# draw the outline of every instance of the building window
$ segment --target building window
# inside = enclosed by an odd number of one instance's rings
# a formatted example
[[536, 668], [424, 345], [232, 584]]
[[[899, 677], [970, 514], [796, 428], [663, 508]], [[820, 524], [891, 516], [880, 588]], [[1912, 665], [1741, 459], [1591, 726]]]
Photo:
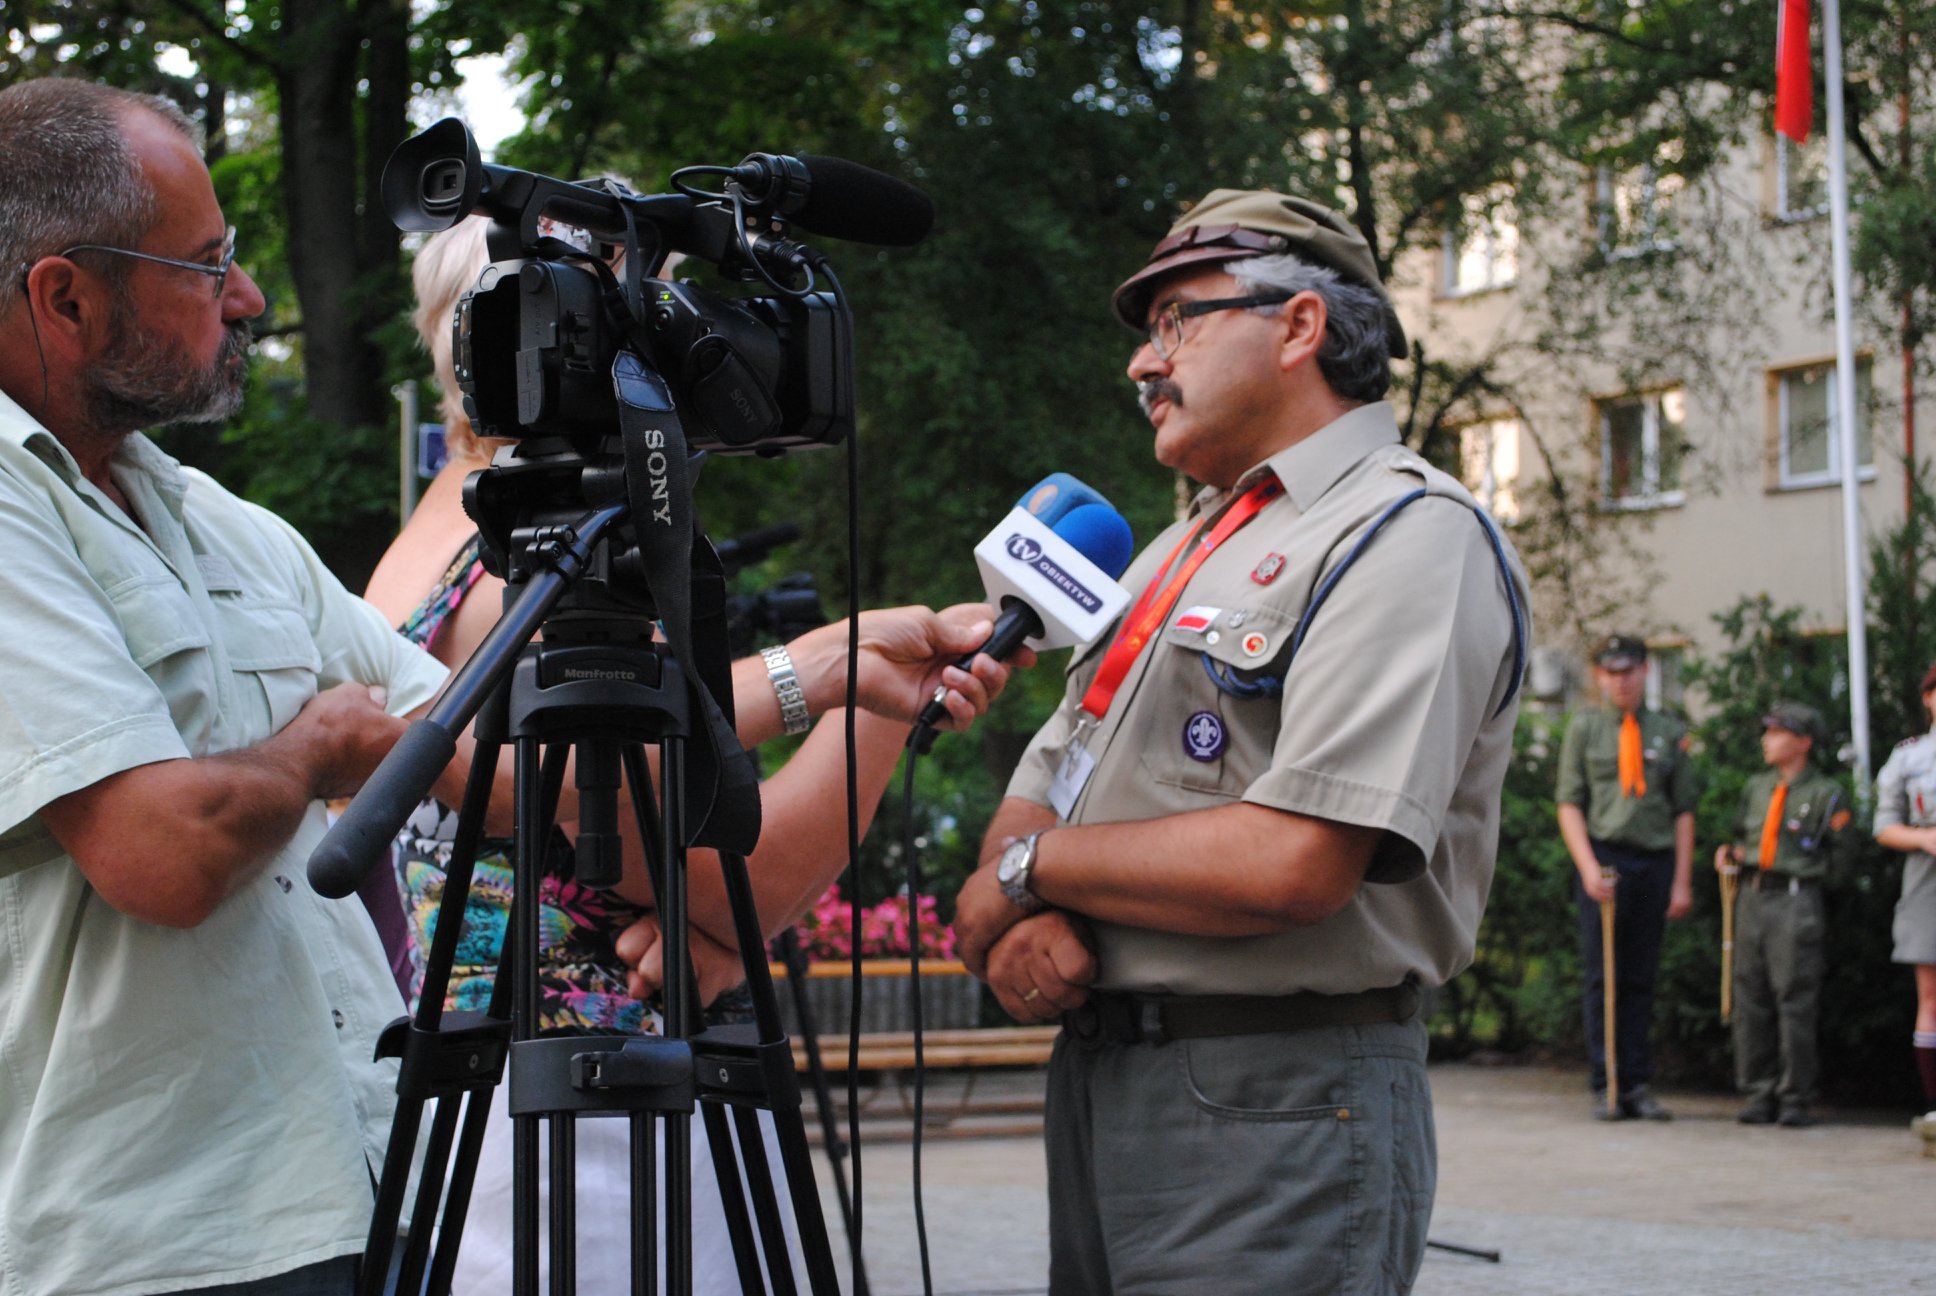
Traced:
[[1459, 430], [1462, 478], [1480, 505], [1498, 521], [1509, 524], [1517, 520], [1519, 513], [1516, 490], [1519, 471], [1521, 425], [1518, 420], [1504, 419], [1468, 425]]
[[1671, 168], [1679, 162], [1678, 143], [1663, 148], [1656, 161], [1620, 171], [1605, 167], [1597, 169], [1595, 201], [1601, 250], [1612, 259], [1674, 249], [1675, 243], [1675, 205], [1684, 185], [1683, 177]]
[[[1775, 413], [1779, 439], [1779, 485], [1783, 488], [1799, 488], [1839, 483], [1841, 479], [1840, 421], [1835, 362], [1826, 361], [1777, 372], [1774, 376]], [[1859, 480], [1873, 479], [1873, 437], [1869, 417], [1871, 398], [1871, 363], [1866, 356], [1856, 362], [1855, 402], [1857, 418], [1856, 456]]]
[[1650, 644], [1646, 666], [1645, 703], [1650, 710], [1660, 711], [1680, 707], [1683, 697], [1682, 671], [1684, 646], [1677, 644], [1663, 646]]
[[1828, 168], [1825, 137], [1817, 132], [1805, 144], [1799, 144], [1780, 134], [1775, 135], [1775, 159], [1774, 214], [1778, 220], [1795, 221], [1815, 218], [1828, 213]]
[[1602, 500], [1609, 507], [1623, 509], [1658, 507], [1683, 503], [1679, 467], [1686, 445], [1686, 389], [1677, 387], [1659, 391], [1624, 396], [1596, 403], [1602, 455]]
[[1443, 293], [1451, 297], [1509, 286], [1516, 281], [1519, 238], [1512, 190], [1507, 186], [1496, 186], [1482, 193], [1466, 195], [1460, 199], [1459, 219], [1445, 230], [1443, 256]]

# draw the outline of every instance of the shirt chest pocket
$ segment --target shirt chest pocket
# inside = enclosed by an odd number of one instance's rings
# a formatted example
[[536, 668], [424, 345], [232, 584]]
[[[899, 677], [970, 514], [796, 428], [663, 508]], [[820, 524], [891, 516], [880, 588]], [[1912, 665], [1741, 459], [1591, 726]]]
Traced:
[[1226, 799], [1236, 798], [1269, 768], [1279, 726], [1283, 675], [1291, 627], [1270, 609], [1251, 609], [1238, 614], [1242, 619], [1233, 627], [1226, 612], [1205, 630], [1169, 626], [1151, 650], [1156, 654], [1136, 702], [1147, 720], [1141, 727], [1139, 751], [1147, 775], [1161, 783]]
[[209, 654], [211, 633], [191, 598], [170, 575], [144, 575], [131, 578], [106, 590], [132, 661], [151, 679], [169, 709], [171, 719], [190, 751], [198, 756], [207, 753], [217, 709], [214, 667]]
[[294, 604], [219, 592], [212, 595], [218, 629], [244, 706], [259, 705], [264, 709], [258, 719], [267, 724], [265, 732], [247, 741], [257, 741], [284, 728], [317, 692], [321, 660], [302, 609]]

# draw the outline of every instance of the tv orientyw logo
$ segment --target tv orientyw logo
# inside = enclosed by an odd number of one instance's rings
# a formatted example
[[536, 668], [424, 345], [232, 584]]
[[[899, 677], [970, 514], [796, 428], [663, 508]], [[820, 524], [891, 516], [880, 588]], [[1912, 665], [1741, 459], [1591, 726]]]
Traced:
[[1095, 613], [1101, 606], [1101, 599], [1063, 569], [1046, 555], [1040, 543], [1022, 533], [1012, 533], [1004, 546], [1010, 556], [1032, 568], [1086, 612]]

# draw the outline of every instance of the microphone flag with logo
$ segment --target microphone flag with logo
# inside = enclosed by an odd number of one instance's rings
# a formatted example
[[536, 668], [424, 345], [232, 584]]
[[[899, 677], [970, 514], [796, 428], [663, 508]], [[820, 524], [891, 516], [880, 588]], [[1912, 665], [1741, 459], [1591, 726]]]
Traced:
[[[1134, 554], [1134, 540], [1126, 520], [1095, 491], [1068, 473], [1054, 473], [1032, 486], [975, 549], [987, 597], [999, 612], [993, 633], [981, 647], [960, 659], [963, 670], [981, 652], [1003, 660], [1024, 643], [1040, 651], [1069, 647], [1101, 636], [1130, 603], [1130, 593], [1116, 582]], [[938, 698], [924, 709], [916, 726], [917, 735], [946, 719], [946, 708]]]

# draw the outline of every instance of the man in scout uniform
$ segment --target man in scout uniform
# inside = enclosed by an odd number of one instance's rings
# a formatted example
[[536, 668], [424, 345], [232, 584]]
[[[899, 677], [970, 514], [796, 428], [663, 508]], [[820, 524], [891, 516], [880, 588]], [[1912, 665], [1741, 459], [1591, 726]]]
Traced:
[[1030, 746], [986, 835], [982, 867], [962, 888], [956, 921], [965, 959], [1021, 1020], [1065, 1017], [1051, 1065], [1047, 1120], [1051, 1292], [1199, 1290], [1358, 1292], [1409, 1284], [1421, 1260], [1436, 1172], [1419, 994], [1467, 966], [1493, 867], [1499, 804], [1525, 654], [1524, 577], [1509, 547], [1459, 484], [1402, 447], [1385, 391], [1404, 342], [1367, 246], [1348, 221], [1316, 204], [1272, 193], [1215, 190], [1185, 216], [1113, 298], [1116, 316], [1140, 335], [1128, 368], [1154, 430], [1156, 460], [1204, 484], [1187, 517], [1156, 539], [1123, 578], [1141, 596], [1115, 628], [1073, 655], [1064, 703]]
[[1824, 910], [1820, 885], [1829, 868], [1847, 865], [1856, 844], [1846, 795], [1832, 779], [1810, 767], [1810, 755], [1824, 734], [1820, 713], [1805, 704], [1779, 701], [1763, 720], [1762, 751], [1769, 769], [1753, 777], [1745, 790], [1734, 842], [1718, 847], [1714, 865], [1720, 874], [1746, 873], [1736, 900], [1732, 1024], [1737, 1086], [1750, 1100], [1736, 1118], [1743, 1124], [1804, 1127], [1814, 1123], [1809, 1109], [1817, 1088], [1816, 1022], [1823, 974]]
[[[1685, 724], [1644, 707], [1646, 646], [1637, 636], [1613, 634], [1594, 651], [1596, 682], [1605, 705], [1574, 714], [1562, 743], [1556, 798], [1559, 827], [1577, 871], [1575, 891], [1583, 939], [1584, 1019], [1596, 1118], [1672, 1119], [1648, 1088], [1653, 1069], [1651, 1041], [1654, 989], [1666, 920], [1683, 917], [1691, 907], [1691, 865], [1699, 788], [1688, 752]], [[1602, 903], [1614, 904], [1616, 1105], [1607, 1103]]]

